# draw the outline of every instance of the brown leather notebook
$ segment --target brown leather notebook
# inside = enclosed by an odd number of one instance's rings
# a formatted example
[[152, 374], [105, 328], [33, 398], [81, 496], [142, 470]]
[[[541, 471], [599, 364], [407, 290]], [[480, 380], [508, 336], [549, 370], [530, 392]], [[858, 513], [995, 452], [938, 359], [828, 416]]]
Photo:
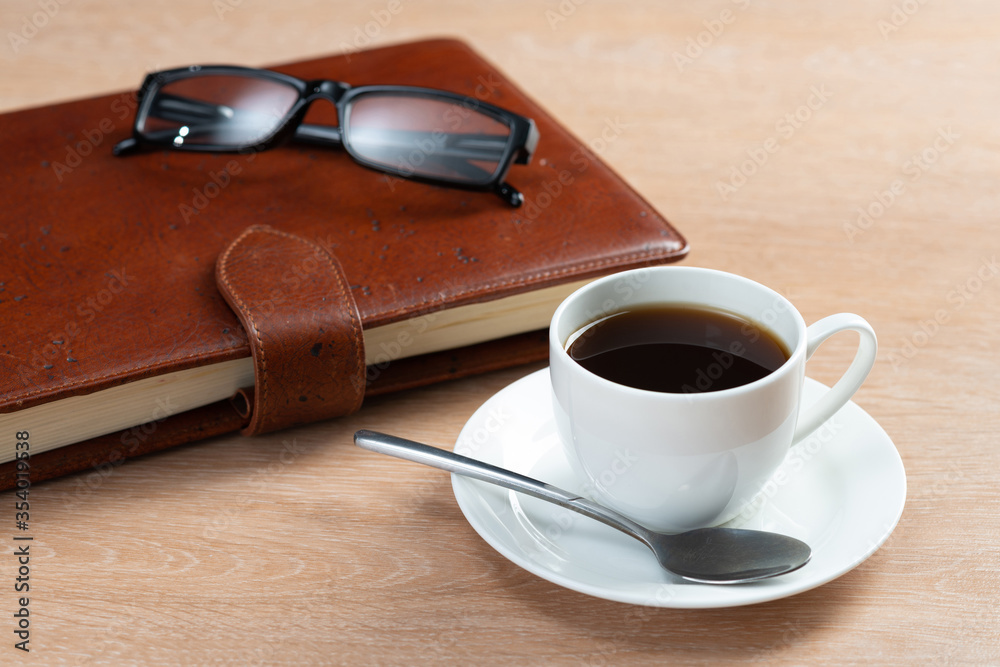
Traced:
[[[137, 101], [133, 91], [4, 114], [0, 122], [0, 149], [7, 165], [0, 175], [6, 205], [0, 211], [0, 462], [0, 489], [16, 483], [15, 436], [29, 435], [31, 482], [90, 468], [105, 469], [137, 455], [239, 429], [252, 434], [349, 413], [370, 396], [546, 358], [545, 325], [558, 302], [579, 283], [617, 270], [678, 260], [688, 251], [685, 239], [592, 152], [488, 62], [459, 40], [424, 41], [273, 67], [302, 79], [330, 79], [355, 84], [396, 84], [433, 87], [474, 97], [533, 119], [541, 136], [530, 165], [512, 167], [506, 179], [524, 194], [524, 205], [515, 209], [490, 192], [467, 191], [396, 178], [360, 166], [341, 150], [291, 143], [260, 153], [218, 154], [155, 150], [122, 158], [111, 156], [113, 143], [129, 137]], [[319, 100], [306, 118], [331, 123], [329, 104]]]

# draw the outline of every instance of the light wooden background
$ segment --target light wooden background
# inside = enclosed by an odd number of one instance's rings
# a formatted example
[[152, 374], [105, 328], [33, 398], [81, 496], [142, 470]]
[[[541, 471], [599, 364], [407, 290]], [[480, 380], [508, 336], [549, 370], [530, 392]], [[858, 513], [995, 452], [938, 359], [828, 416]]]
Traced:
[[[779, 664], [1000, 664], [1000, 390], [998, 386], [1000, 199], [1000, 5], [985, 1], [891, 0], [789, 3], [763, 0], [494, 2], [175, 0], [137, 3], [105, 0], [4, 0], [0, 6], [0, 107], [4, 110], [137, 87], [145, 71], [204, 61], [264, 65], [326, 54], [352, 46], [367, 23], [373, 46], [441, 34], [466, 38], [585, 141], [599, 137], [609, 121], [622, 128], [601, 154], [685, 234], [693, 247], [687, 263], [743, 273], [788, 295], [810, 321], [840, 310], [860, 312], [881, 336], [880, 361], [856, 399], [894, 438], [907, 468], [909, 491], [903, 520], [884, 548], [852, 572], [821, 588], [783, 601], [742, 608], [700, 611], [646, 610], [583, 596], [536, 578], [496, 555], [464, 522], [444, 474], [355, 450], [349, 436], [363, 425], [450, 447], [468, 415], [488, 396], [532, 369], [516, 369], [372, 402], [354, 417], [254, 440], [225, 438], [131, 462], [104, 479], [80, 475], [34, 488], [31, 655], [13, 650], [14, 558], [0, 557], [0, 664], [594, 664], [772, 662]], [[810, 375], [829, 384], [848, 361], [849, 343], [830, 342], [810, 365]], [[775, 152], [733, 192], [719, 189], [770, 138]], [[0, 494], [0, 555], [12, 551], [13, 495]], [[881, 212], [876, 204], [897, 179], [904, 188]], [[299, 450], [281, 458], [282, 443], [293, 439]], [[878, 214], [858, 225], [859, 206]], [[403, 540], [397, 552], [386, 548], [391, 536]]]

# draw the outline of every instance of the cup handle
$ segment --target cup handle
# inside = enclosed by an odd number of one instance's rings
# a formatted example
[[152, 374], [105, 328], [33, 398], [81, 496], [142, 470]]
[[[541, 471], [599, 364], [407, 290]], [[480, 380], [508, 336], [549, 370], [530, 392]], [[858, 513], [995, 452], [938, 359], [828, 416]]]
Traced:
[[839, 313], [824, 318], [807, 327], [806, 336], [807, 340], [806, 359], [808, 360], [822, 343], [835, 333], [848, 330], [856, 331], [860, 337], [858, 348], [854, 359], [845, 373], [829, 391], [818, 401], [801, 412], [797, 421], [793, 442], [798, 442], [817, 428], [844, 406], [860, 387], [875, 363], [877, 350], [877, 340], [874, 330], [868, 322], [858, 315], [847, 313]]

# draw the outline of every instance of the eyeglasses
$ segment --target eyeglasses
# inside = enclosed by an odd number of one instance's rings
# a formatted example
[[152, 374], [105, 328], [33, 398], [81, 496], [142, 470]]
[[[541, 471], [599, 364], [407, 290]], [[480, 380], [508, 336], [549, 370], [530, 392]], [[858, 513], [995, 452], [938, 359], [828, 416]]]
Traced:
[[[288, 140], [329, 147], [342, 146], [357, 163], [382, 172], [416, 180], [478, 190], [494, 190], [514, 208], [522, 204], [523, 195], [503, 180], [512, 164], [528, 164], [540, 135], [532, 120], [477, 99], [445, 91], [409, 86], [377, 85], [352, 88], [347, 83], [325, 80], [306, 81], [274, 71], [232, 66], [193, 66], [148, 74], [141, 87], [132, 137], [117, 144], [112, 152], [119, 157], [147, 148], [216, 152], [252, 152], [270, 149]], [[340, 127], [302, 123], [312, 102], [322, 98], [334, 103]]]

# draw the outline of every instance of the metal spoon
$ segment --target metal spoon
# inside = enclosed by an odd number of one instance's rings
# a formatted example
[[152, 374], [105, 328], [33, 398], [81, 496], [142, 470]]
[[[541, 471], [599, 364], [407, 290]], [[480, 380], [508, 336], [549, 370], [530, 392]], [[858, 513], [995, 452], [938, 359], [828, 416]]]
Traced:
[[650, 548], [663, 568], [691, 581], [714, 584], [729, 584], [750, 582], [791, 572], [805, 565], [811, 557], [811, 547], [797, 539], [770, 532], [716, 527], [698, 529], [678, 534], [665, 534], [652, 531], [617, 513], [580, 496], [511, 471], [445, 450], [386, 434], [367, 430], [358, 430], [354, 436], [355, 443], [362, 448], [438, 468], [540, 498], [597, 520], [636, 538]]

